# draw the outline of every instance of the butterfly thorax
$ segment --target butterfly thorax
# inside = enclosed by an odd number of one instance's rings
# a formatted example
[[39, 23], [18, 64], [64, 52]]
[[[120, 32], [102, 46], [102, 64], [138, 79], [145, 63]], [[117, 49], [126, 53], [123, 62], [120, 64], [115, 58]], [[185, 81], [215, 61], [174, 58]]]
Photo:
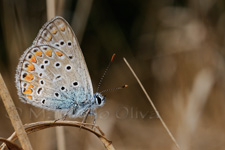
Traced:
[[92, 99], [84, 101], [85, 102], [81, 102], [77, 104], [75, 104], [73, 105], [73, 109], [71, 116], [74, 117], [81, 117], [85, 115], [87, 115], [85, 114], [89, 112], [91, 113], [97, 108], [103, 106], [105, 102], [105, 97], [100, 93], [95, 93], [92, 98]]

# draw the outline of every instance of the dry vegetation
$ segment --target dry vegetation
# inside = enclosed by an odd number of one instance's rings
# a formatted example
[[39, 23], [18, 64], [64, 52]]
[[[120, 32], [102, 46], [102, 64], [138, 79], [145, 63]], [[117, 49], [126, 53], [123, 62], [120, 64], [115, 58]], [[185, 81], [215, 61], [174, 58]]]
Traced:
[[[20, 102], [16, 93], [14, 78], [16, 67], [20, 56], [26, 48], [30, 46], [38, 31], [51, 15], [59, 15], [64, 17], [72, 26], [80, 42], [95, 89], [104, 70], [113, 53], [117, 54], [115, 60], [102, 84], [101, 89], [106, 89], [128, 84], [129, 88], [107, 93], [107, 101], [104, 107], [97, 110], [98, 115], [97, 124], [104, 132], [106, 137], [112, 141], [115, 149], [142, 150], [146, 149], [157, 150], [173, 150], [178, 149], [167, 133], [134, 77], [122, 59], [124, 56], [133, 68], [148, 93], [152, 99], [159, 113], [175, 138], [182, 150], [197, 150], [201, 149], [208, 150], [223, 150], [225, 146], [225, 122], [224, 118], [225, 114], [225, 75], [224, 48], [225, 30], [225, 6], [223, 1], [206, 0], [170, 1], [161, 0], [157, 1], [153, 0], [133, 1], [128, 0], [106, 1], [102, 0], [96, 1], [89, 0], [67, 1], [59, 0], [55, 2], [56, 8], [54, 13], [51, 1], [18, 1], [12, 1], [2, 0], [0, 7], [1, 14], [0, 35], [0, 72], [9, 90], [23, 124], [28, 124], [36, 122], [43, 123], [48, 120], [54, 120], [54, 113], [37, 108]], [[27, 135], [34, 150], [53, 150], [62, 145], [62, 149], [105, 149], [101, 141], [88, 131], [67, 126], [56, 132], [56, 128], [46, 129]], [[0, 106], [0, 141], [13, 145], [9, 141], [4, 141], [15, 131], [7, 114], [6, 109], [1, 101]], [[71, 121], [81, 121], [81, 118], [76, 119], [66, 118]], [[92, 122], [93, 118], [89, 118], [88, 122]], [[57, 138], [61, 134], [63, 138]], [[18, 140], [14, 143], [19, 145]]]

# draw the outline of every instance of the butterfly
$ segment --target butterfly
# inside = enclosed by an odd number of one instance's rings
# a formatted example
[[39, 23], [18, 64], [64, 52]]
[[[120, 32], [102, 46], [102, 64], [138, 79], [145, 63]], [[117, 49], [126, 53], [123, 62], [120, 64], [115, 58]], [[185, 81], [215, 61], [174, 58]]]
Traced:
[[23, 102], [42, 108], [55, 111], [59, 111], [71, 117], [82, 117], [89, 114], [96, 115], [93, 111], [97, 108], [103, 106], [105, 102], [105, 97], [100, 93], [93, 93], [93, 89], [91, 80], [86, 63], [77, 39], [71, 27], [66, 20], [61, 17], [57, 16], [43, 25], [36, 38], [33, 42], [32, 46], [27, 49], [21, 57], [17, 67], [16, 80], [16, 86], [19, 97]]

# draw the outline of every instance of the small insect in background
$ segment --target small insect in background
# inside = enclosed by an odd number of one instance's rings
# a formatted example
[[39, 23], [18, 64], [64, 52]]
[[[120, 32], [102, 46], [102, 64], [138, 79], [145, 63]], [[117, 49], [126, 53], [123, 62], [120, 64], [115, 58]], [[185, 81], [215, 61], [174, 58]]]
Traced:
[[[90, 115], [94, 115], [95, 117], [94, 124], [96, 119], [95, 109], [104, 105], [105, 101], [105, 97], [101, 94], [102, 92], [93, 93], [93, 89], [91, 80], [85, 60], [76, 37], [71, 27], [63, 17], [56, 17], [44, 24], [39, 32], [31, 47], [28, 48], [21, 57], [17, 68], [16, 79], [16, 85], [20, 99], [24, 102], [42, 108], [55, 111], [59, 111], [71, 117], [82, 117]], [[113, 55], [111, 62], [112, 62], [115, 55]], [[102, 77], [101, 79], [99, 85], [102, 83]], [[109, 68], [109, 65], [106, 70]], [[105, 75], [106, 71], [103, 76]]]

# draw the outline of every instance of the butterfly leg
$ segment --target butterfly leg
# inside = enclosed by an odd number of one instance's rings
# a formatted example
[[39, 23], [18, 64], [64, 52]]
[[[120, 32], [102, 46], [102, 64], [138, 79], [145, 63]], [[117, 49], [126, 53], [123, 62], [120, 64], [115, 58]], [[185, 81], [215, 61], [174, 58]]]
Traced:
[[86, 124], [86, 121], [90, 111], [90, 109], [86, 109], [88, 110], [84, 113], [86, 113], [84, 118], [81, 124], [80, 129], [82, 127], [85, 122]]
[[82, 127], [85, 122], [86, 124], [86, 122], [88, 115], [93, 115], [94, 117], [92, 129], [95, 127], [96, 121], [97, 116], [96, 113], [95, 113], [90, 109], [89, 109], [84, 113], [86, 113], [81, 125], [80, 128]]
[[73, 109], [77, 106], [73, 106], [71, 107], [70, 107], [68, 111], [67, 111], [65, 115], [64, 113], [64, 116], [55, 120], [54, 123], [60, 120], [63, 120], [64, 121], [67, 117], [70, 111], [73, 110], [73, 112], [77, 109]]
[[91, 110], [89, 111], [89, 115], [93, 115], [94, 116], [93, 125], [95, 125], [96, 124], [97, 114]]
[[94, 117], [92, 128], [94, 128], [95, 124], [96, 124], [97, 114], [94, 112], [93, 111], [90, 107], [89, 109], [88, 109], [83, 113], [85, 113], [84, 117], [85, 116], [82, 122], [82, 123], [81, 127], [85, 122], [86, 124], [86, 121], [88, 117], [88, 115], [93, 115]]
[[68, 114], [67, 112], [63, 117], [57, 119], [53, 122], [55, 123], [60, 120], [64, 120], [63, 121], [67, 118]]
[[58, 122], [56, 121], [62, 120], [60, 119], [66, 120], [62, 118], [66, 117], [65, 116], [64, 114], [64, 116], [55, 120], [54, 123]]
[[97, 116], [97, 114], [91, 110], [89, 113], [89, 114], [94, 116], [93, 124], [92, 129], [95, 127]]

